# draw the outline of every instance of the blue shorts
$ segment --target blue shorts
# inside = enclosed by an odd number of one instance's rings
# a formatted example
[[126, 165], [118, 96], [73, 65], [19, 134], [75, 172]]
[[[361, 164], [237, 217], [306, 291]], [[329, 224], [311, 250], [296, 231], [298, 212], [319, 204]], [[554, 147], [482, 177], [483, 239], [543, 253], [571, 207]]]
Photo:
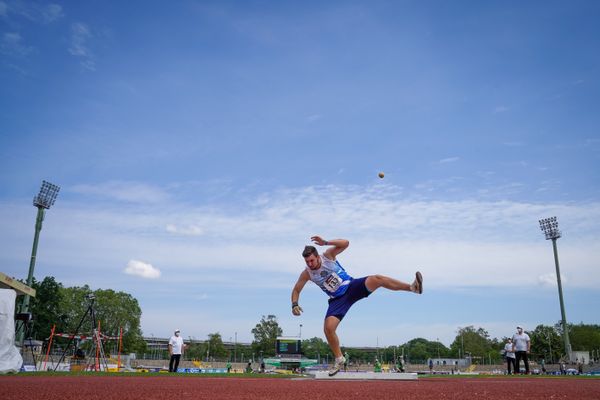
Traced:
[[336, 317], [341, 321], [349, 310], [351, 306], [359, 300], [369, 296], [371, 293], [366, 286], [366, 281], [367, 277], [361, 277], [363, 278], [354, 279], [349, 283], [348, 288], [342, 296], [335, 298], [329, 299], [329, 306], [325, 318], [332, 316]]

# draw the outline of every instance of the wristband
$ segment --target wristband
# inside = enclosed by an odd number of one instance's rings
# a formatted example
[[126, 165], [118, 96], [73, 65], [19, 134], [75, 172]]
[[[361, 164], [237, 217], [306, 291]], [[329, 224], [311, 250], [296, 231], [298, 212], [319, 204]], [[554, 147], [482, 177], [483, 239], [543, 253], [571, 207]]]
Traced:
[[292, 305], [292, 310], [293, 308], [298, 306], [298, 302], [293, 302]]
[[325, 241], [324, 245], [326, 246], [329, 245], [329, 241]]

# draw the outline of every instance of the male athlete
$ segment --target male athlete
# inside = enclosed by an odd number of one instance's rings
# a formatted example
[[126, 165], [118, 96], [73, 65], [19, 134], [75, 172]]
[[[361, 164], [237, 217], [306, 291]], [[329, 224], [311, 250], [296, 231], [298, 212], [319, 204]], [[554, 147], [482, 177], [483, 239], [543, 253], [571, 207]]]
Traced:
[[319, 246], [331, 246], [323, 254], [319, 254], [314, 246], [306, 246], [302, 254], [307, 267], [300, 275], [292, 291], [291, 297], [292, 305], [292, 312], [295, 316], [299, 316], [303, 310], [298, 304], [300, 293], [307, 282], [311, 280], [323, 290], [329, 297], [329, 304], [324, 323], [324, 331], [329, 345], [335, 357], [334, 364], [328, 375], [333, 376], [343, 367], [345, 359], [342, 354], [336, 330], [339, 324], [352, 305], [359, 300], [368, 296], [374, 291], [381, 287], [396, 291], [409, 291], [421, 294], [423, 289], [421, 272], [416, 272], [415, 281], [411, 284], [405, 283], [395, 279], [381, 275], [375, 275], [354, 279], [348, 274], [336, 259], [336, 256], [346, 249], [349, 245], [349, 241], [344, 239], [338, 239], [327, 241], [318, 236], [314, 236], [310, 239]]

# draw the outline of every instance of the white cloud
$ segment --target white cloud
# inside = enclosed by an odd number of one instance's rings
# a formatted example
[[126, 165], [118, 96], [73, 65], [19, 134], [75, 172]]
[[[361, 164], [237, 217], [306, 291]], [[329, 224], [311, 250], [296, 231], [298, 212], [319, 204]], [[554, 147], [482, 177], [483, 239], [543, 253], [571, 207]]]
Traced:
[[204, 232], [202, 228], [198, 226], [192, 225], [183, 226], [179, 226], [172, 224], [168, 224], [166, 227], [167, 232], [180, 235], [193, 236], [198, 236], [203, 234]]
[[451, 163], [459, 161], [461, 159], [458, 157], [448, 157], [450, 158], [446, 158], [439, 160], [439, 162], [440, 164]]
[[17, 65], [10, 63], [8, 63], [4, 65], [8, 66], [7, 67], [24, 76], [29, 76], [29, 73], [24, 69]]
[[[557, 278], [555, 273], [547, 273], [539, 276], [539, 282], [542, 286], [549, 287], [557, 287]], [[562, 273], [561, 274], [561, 283], [567, 283], [568, 281]]]
[[111, 198], [115, 200], [133, 203], [159, 203], [165, 201], [170, 197], [165, 191], [157, 187], [137, 182], [117, 181], [112, 181], [93, 185], [89, 184], [77, 185], [69, 189], [74, 192], [90, 196], [106, 198]]
[[451, 176], [451, 177], [440, 179], [433, 179], [417, 183], [413, 186], [416, 191], [420, 193], [424, 193], [428, 194], [436, 192], [451, 192], [460, 191], [460, 183], [466, 178], [459, 176]]
[[26, 19], [35, 23], [41, 23], [46, 24], [51, 23], [63, 17], [64, 16], [61, 5], [53, 3], [47, 4], [43, 4], [32, 2], [13, 1], [9, 3], [0, 0], [0, 16], [6, 17], [9, 13]]
[[[283, 286], [290, 275], [296, 275], [303, 264], [299, 252], [313, 234], [320, 234], [327, 238], [344, 237], [351, 241], [351, 246], [340, 258], [353, 275], [359, 276], [376, 272], [409, 279], [416, 268], [422, 268], [430, 287], [482, 286], [501, 287], [514, 284], [514, 271], [519, 271], [519, 286], [540, 287], [540, 277], [554, 271], [552, 249], [539, 230], [538, 219], [557, 214], [564, 235], [559, 244], [562, 272], [568, 279], [569, 287], [597, 287], [600, 283], [596, 260], [600, 249], [600, 233], [594, 221], [600, 220], [600, 203], [574, 204], [538, 204], [503, 201], [428, 201], [407, 198], [399, 188], [376, 185], [368, 187], [334, 186], [290, 189], [264, 194], [247, 203], [240, 199], [235, 206], [219, 203], [194, 206], [178, 203], [164, 193], [168, 201], [157, 203], [102, 203], [101, 207], [92, 202], [73, 203], [62, 200], [48, 215], [43, 234], [53, 242], [45, 254], [55, 263], [113, 265], [138, 253], [160, 265], [169, 265], [165, 278], [172, 280], [184, 276], [187, 281], [203, 280], [226, 286], [228, 273], [256, 271], [256, 284], [263, 286]], [[5, 204], [0, 209], [0, 218], [8, 226], [23, 226], [22, 230], [6, 229], [0, 240], [9, 243], [28, 243], [30, 234], [28, 219], [31, 210], [25, 204], [20, 212]], [[272, 278], [264, 282], [262, 273], [272, 274]], [[19, 214], [24, 222], [14, 221]]]
[[[134, 294], [144, 309], [144, 332], [159, 333], [166, 321], [198, 336], [219, 330], [228, 336], [236, 332], [249, 332], [262, 314], [275, 313], [291, 333], [299, 325], [282, 302], [268, 300], [268, 293], [280, 293], [280, 298], [289, 298], [290, 287], [304, 267], [300, 251], [314, 233], [328, 238], [341, 237], [350, 239], [350, 246], [338, 259], [356, 277], [379, 273], [410, 282], [416, 269], [423, 271], [427, 294], [447, 293], [468, 306], [481, 297], [474, 292], [527, 293], [554, 299], [554, 261], [551, 242], [545, 240], [537, 220], [557, 214], [563, 235], [558, 244], [565, 291], [595, 290], [600, 284], [597, 257], [600, 252], [600, 203], [535, 203], [500, 201], [428, 201], [410, 198], [402, 189], [392, 186], [333, 186], [314, 186], [273, 191], [250, 199], [238, 197], [233, 205], [218, 201], [196, 205], [175, 201], [176, 193], [164, 193], [167, 200], [157, 203], [94, 202], [87, 199], [69, 198], [69, 190], [45, 216], [40, 262], [35, 272], [54, 276], [66, 285], [90, 283], [96, 287], [111, 287]], [[450, 313], [449, 319], [432, 323], [419, 319], [420, 301], [409, 296], [401, 298], [408, 315], [413, 331], [392, 323], [382, 326], [375, 315], [365, 314], [347, 320], [342, 330], [344, 343], [369, 346], [378, 336], [381, 344], [406, 341], [416, 336], [452, 340], [458, 326], [474, 325], [486, 327], [496, 337], [511, 333], [517, 321], [533, 328], [537, 322], [553, 323], [553, 313], [539, 317], [537, 311], [516, 321], [501, 322], [493, 329], [493, 320], [505, 318], [505, 311], [497, 300], [498, 310], [489, 311], [490, 321], [471, 322], [472, 317]], [[0, 202], [0, 241], [3, 245], [1, 260], [7, 274], [20, 277], [23, 255], [30, 251], [32, 214], [30, 202], [25, 199], [19, 204]], [[305, 310], [303, 335], [321, 336], [321, 320], [326, 304], [315, 285], [309, 285], [303, 295]], [[175, 296], [191, 311], [165, 317], [156, 305]], [[124, 283], [113, 279], [124, 270], [123, 260], [129, 260], [126, 273], [138, 276], [161, 276], [157, 279], [131, 279]], [[236, 311], [239, 302], [251, 302], [253, 313], [222, 318]], [[373, 301], [383, 304], [396, 304], [392, 294], [380, 293]], [[211, 320], [211, 325], [189, 322], [191, 314], [194, 320]], [[365, 321], [373, 321], [373, 329], [364, 327]], [[184, 234], [193, 232], [201, 227], [202, 235]], [[129, 181], [128, 186], [142, 185]]]
[[495, 113], [493, 114], [501, 113], [505, 112], [509, 110], [509, 108], [503, 105], [498, 105], [500, 106], [496, 106], [493, 111]]
[[88, 41], [92, 36], [91, 30], [85, 23], [78, 22], [71, 25], [71, 42], [68, 49], [71, 54], [81, 59], [81, 65], [90, 70], [95, 71], [95, 65], [94, 56], [88, 46]]
[[40, 8], [40, 12], [42, 17], [42, 20], [46, 23], [50, 23], [55, 21], [63, 17], [64, 15], [62, 11], [62, 7], [57, 4], [50, 4]]
[[2, 39], [0, 43], [0, 52], [7, 55], [18, 56], [25, 56], [29, 54], [34, 48], [24, 44], [20, 33], [12, 32], [8, 32], [3, 34]]
[[320, 114], [314, 114], [306, 117], [307, 122], [312, 123], [317, 121], [323, 118], [322, 117]]
[[124, 270], [125, 273], [129, 275], [137, 276], [148, 279], [156, 279], [160, 277], [161, 273], [159, 269], [152, 266], [151, 264], [136, 260], [130, 260]]

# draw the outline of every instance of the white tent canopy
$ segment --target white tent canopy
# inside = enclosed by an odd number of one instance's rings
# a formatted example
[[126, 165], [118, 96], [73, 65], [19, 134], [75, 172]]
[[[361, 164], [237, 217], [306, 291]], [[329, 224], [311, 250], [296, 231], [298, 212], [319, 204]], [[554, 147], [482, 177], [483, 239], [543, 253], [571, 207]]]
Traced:
[[14, 318], [16, 295], [15, 289], [0, 289], [0, 374], [15, 373], [19, 371], [23, 362], [22, 358], [19, 351], [15, 346], [15, 323]]

